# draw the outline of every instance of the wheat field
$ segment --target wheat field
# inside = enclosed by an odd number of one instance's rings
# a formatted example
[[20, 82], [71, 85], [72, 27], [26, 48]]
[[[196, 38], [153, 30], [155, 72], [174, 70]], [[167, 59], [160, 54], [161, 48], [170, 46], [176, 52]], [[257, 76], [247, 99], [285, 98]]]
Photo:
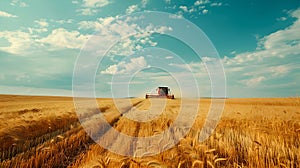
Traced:
[[[112, 99], [97, 98], [98, 109], [86, 109], [85, 113], [76, 114], [72, 98], [61, 97], [0, 95], [0, 167], [125, 167], [201, 167], [205, 168], [222, 167], [245, 167], [250, 168], [263, 167], [287, 167], [296, 168], [300, 167], [300, 98], [260, 98], [226, 99], [222, 117], [212, 135], [203, 142], [197, 141], [211, 103], [211, 99], [190, 100], [200, 102], [197, 117], [190, 131], [177, 143], [169, 149], [151, 156], [151, 151], [155, 151], [155, 145], [149, 146], [135, 142], [128, 142], [132, 145], [127, 145], [122, 138], [113, 136], [111, 128], [101, 127], [101, 123], [89, 119], [102, 115], [113, 128], [124, 134], [137, 137], [145, 137], [157, 134], [168, 128], [175, 120], [180, 110], [180, 99], [168, 100], [156, 100], [156, 102], [164, 101], [166, 104], [161, 112], [152, 110], [153, 102], [149, 100], [135, 98], [129, 100], [135, 105], [134, 109], [143, 110], [148, 110], [146, 114], [136, 113], [131, 108], [125, 115], [116, 108]], [[124, 156], [116, 154], [94, 142], [83, 128], [78, 118], [84, 121], [86, 126], [92, 127], [91, 132], [95, 134], [100, 130], [108, 137], [107, 142], [111, 147], [129, 152], [135, 152], [134, 155], [143, 156], [139, 151], [149, 152], [144, 157]], [[141, 117], [149, 120], [142, 122], [132, 121], [130, 117]], [[171, 143], [173, 138], [161, 140]], [[154, 119], [150, 120], [153, 115]]]

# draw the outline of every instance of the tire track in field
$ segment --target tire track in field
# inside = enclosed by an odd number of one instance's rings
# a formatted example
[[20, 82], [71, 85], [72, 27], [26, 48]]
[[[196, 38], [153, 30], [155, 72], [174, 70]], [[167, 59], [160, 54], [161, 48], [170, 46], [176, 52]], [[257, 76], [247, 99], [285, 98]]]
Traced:
[[[132, 104], [134, 105], [129, 107], [124, 108], [121, 112], [116, 112], [119, 114], [112, 119], [111, 118], [111, 122], [109, 122], [112, 127], [107, 128], [103, 128], [105, 133], [98, 137], [97, 138], [100, 142], [106, 141], [105, 147], [106, 146], [109, 148], [117, 148], [121, 150], [123, 149], [127, 152], [134, 151], [135, 146], [134, 141], [130, 147], [130, 145], [125, 148], [121, 147], [122, 148], [118, 148], [120, 144], [124, 144], [124, 140], [114, 133], [114, 132], [116, 128], [119, 132], [125, 130], [127, 134], [128, 132], [128, 128], [124, 122], [125, 117], [122, 116], [127, 113], [133, 109], [143, 104], [144, 100], [142, 100]], [[111, 154], [112, 153], [98, 144], [93, 144], [87, 152], [83, 154], [83, 153], [79, 154], [76, 158], [76, 159], [73, 163], [69, 164], [69, 167], [78, 167], [84, 165], [84, 164], [94, 162], [90, 160], [98, 160], [95, 162], [99, 163], [99, 160], [107, 160], [107, 156]], [[135, 129], [130, 129], [128, 136], [129, 135], [138, 136], [139, 130], [139, 123], [137, 123], [137, 125], [133, 127]], [[85, 156], [95, 156], [94, 152], [95, 154], [96, 152], [98, 156], [100, 152], [101, 153], [101, 157], [93, 158], [88, 158]], [[116, 111], [112, 111], [113, 114]], [[106, 139], [101, 139], [101, 138], [105, 138]]]
[[[83, 123], [82, 124], [86, 131], [88, 131], [88, 134], [92, 136], [94, 140], [95, 139], [98, 140], [105, 135], [108, 131], [114, 127], [119, 124], [117, 124], [124, 114], [125, 114], [138, 105], [143, 102], [142, 100], [132, 104], [134, 105], [132, 106], [131, 106], [123, 108], [121, 112], [117, 111], [117, 109], [114, 109], [110, 110], [103, 115], [105, 116], [99, 116], [103, 114], [98, 114], [91, 117]], [[103, 119], [104, 117], [105, 121]]]
[[[102, 115], [107, 113], [107, 116], [113, 115], [115, 115], [110, 113], [111, 108], [106, 108], [105, 110], [101, 109], [102, 113], [98, 113], [92, 112], [91, 115], [85, 115], [83, 123], [81, 123], [80, 127], [81, 127], [77, 134], [71, 134], [66, 143], [69, 144], [64, 148], [60, 148], [64, 151], [54, 158], [57, 158], [55, 159], [51, 158], [45, 165], [48, 165], [55, 162], [54, 167], [60, 166], [58, 167], [68, 167], [76, 162], [77, 158], [83, 154], [87, 153], [87, 152], [91, 147], [91, 146], [95, 144], [94, 140], [89, 137], [91, 136], [87, 134], [85, 129], [82, 128], [81, 125], [84, 124], [90, 125], [99, 124], [98, 122], [94, 123], [95, 122], [94, 118], [97, 118], [97, 116]], [[114, 116], [107, 122], [111, 125], [116, 124], [114, 123], [118, 122], [120, 116], [118, 115], [119, 116]], [[105, 127], [100, 127], [102, 130], [99, 132], [103, 131], [106, 132], [108, 131], [108, 127], [103, 126]], [[89, 118], [93, 118], [90, 121]], [[58, 163], [56, 160], [60, 160]], [[102, 124], [100, 123], [100, 125], [104, 125]]]
[[[120, 153], [126, 154], [128, 156], [142, 156], [145, 154], [145, 157], [141, 159], [136, 159], [131, 157], [121, 156], [113, 153], [109, 150], [102, 150], [100, 156], [99, 154], [93, 158], [81, 161], [81, 166], [90, 167], [96, 166], [109, 167], [117, 167], [138, 165], [142, 165], [147, 166], [147, 163], [153, 159], [164, 162], [168, 160], [171, 165], [176, 165], [178, 161], [171, 160], [175, 152], [175, 155], [179, 153], [178, 145], [174, 144], [174, 146], [168, 150], [162, 153], [163, 159], [159, 156], [148, 156], [153, 154], [153, 149], [147, 149], [147, 151], [151, 153], [140, 153], [138, 152], [145, 152], [145, 148], [141, 150], [138, 148], [145, 147], [149, 147], [149, 144], [143, 144], [136, 139], [127, 140], [122, 137], [114, 136], [116, 137], [108, 136], [112, 138], [109, 140], [110, 144], [109, 148], [118, 149]], [[173, 123], [177, 115], [170, 117], [171, 113], [178, 113], [172, 111], [172, 106], [167, 106], [166, 112], [157, 120], [144, 123], [136, 122], [129, 122], [129, 119], [124, 116], [120, 117], [118, 122], [114, 124], [114, 128], [123, 133], [130, 136], [139, 137], [147, 137], [163, 131], [169, 127], [171, 123]], [[166, 134], [164, 138], [157, 140], [160, 142], [150, 142], [151, 147], [154, 147], [154, 154], [157, 148], [161, 151], [169, 147], [170, 144], [174, 143], [177, 138], [175, 137], [176, 131], [182, 131], [176, 128], [171, 130], [171, 133]], [[145, 100], [139, 104], [133, 107], [135, 108], [139, 107], [144, 108]], [[90, 149], [90, 155], [99, 152], [95, 149]], [[127, 111], [135, 110], [135, 109], [132, 108]], [[110, 130], [106, 133], [109, 134]], [[171, 153], [167, 151], [173, 151]], [[102, 162], [96, 162], [100, 160]], [[158, 146], [163, 144], [163, 146]], [[90, 164], [91, 162], [95, 164]], [[91, 165], [86, 165], [84, 164], [89, 164]], [[152, 126], [154, 123], [154, 127]]]
[[[133, 141], [129, 142], [120, 138], [115, 141], [114, 140], [114, 144], [119, 150], [123, 150], [122, 153], [126, 153], [130, 157], [120, 156], [108, 151], [106, 151], [104, 155], [99, 156], [96, 158], [101, 158], [104, 160], [110, 159], [110, 164], [104, 163], [100, 164], [89, 165], [90, 167], [94, 166], [113, 167], [120, 167], [124, 166], [130, 167], [134, 166], [143, 167], [147, 167], [147, 163], [156, 158], [155, 160], [167, 161], [163, 157], [163, 159], [157, 155], [151, 156], [148, 155], [159, 154], [169, 143], [174, 141], [175, 139], [174, 135], [171, 133], [165, 135], [167, 136], [161, 139], [154, 138], [153, 141], [140, 141], [137, 139], [130, 139]], [[163, 131], [170, 126], [170, 125], [176, 117], [172, 116], [170, 118], [170, 109], [165, 109], [166, 111], [157, 119], [153, 120], [149, 122], [132, 122], [131, 120], [131, 125], [129, 125], [128, 119], [124, 117], [119, 120], [121, 121], [117, 123], [123, 125], [127, 125], [132, 129], [119, 129], [122, 133], [126, 133], [128, 135], [136, 137], [148, 137], [154, 135]], [[170, 153], [166, 151], [163, 155], [168, 159], [169, 159], [170, 163], [174, 162]], [[177, 145], [171, 148], [172, 152], [178, 153]], [[141, 109], [145, 108], [145, 102], [138, 105]], [[154, 112], [151, 110], [157, 110], [161, 106], [156, 106], [148, 112]], [[165, 146], [161, 146], [162, 144], [166, 144]], [[88, 161], [84, 163], [90, 163]]]
[[[125, 115], [129, 112], [135, 111], [136, 110], [140, 107], [144, 106], [145, 102], [145, 100], [143, 100], [136, 103], [130, 108], [126, 109], [122, 114], [119, 120], [119, 122], [114, 125], [112, 129], [116, 129], [119, 132], [127, 135], [131, 137], [138, 137], [140, 129], [141, 124], [138, 122], [127, 119], [124, 115]], [[134, 138], [130, 138], [125, 136], [118, 136], [116, 140], [114, 141], [113, 142], [110, 147], [114, 149], [118, 149], [119, 151], [117, 152], [124, 154], [128, 156], [133, 156], [136, 148], [138, 139]]]
[[[121, 156], [116, 154], [109, 150], [103, 148], [97, 144], [93, 144], [90, 149], [86, 154], [81, 154], [73, 165], [70, 165], [70, 167], [89, 167], [98, 166], [107, 167], [107, 166], [111, 167], [130, 166], [133, 162], [137, 165], [145, 164], [144, 161], [150, 158], [158, 158], [155, 160], [161, 160], [160, 157], [153, 156], [147, 157], [144, 159], [131, 159], [131, 157]], [[170, 107], [168, 105], [167, 109], [167, 113], [164, 114], [164, 116], [154, 121], [148, 122], [146, 123], [134, 122], [130, 120], [123, 115], [113, 124], [114, 129], [127, 135], [137, 137], [146, 137], [155, 134], [155, 131], [161, 132], [169, 127], [175, 117], [173, 115], [171, 118], [169, 113], [174, 113], [170, 111]], [[111, 128], [106, 132], [104, 136], [108, 138], [106, 146], [113, 149], [117, 149], [119, 153], [127, 154], [127, 156], [135, 156], [138, 149], [142, 144], [138, 144], [139, 143], [137, 139], [131, 139], [131, 141], [124, 139], [124, 137], [116, 136]], [[148, 106], [145, 101], [139, 103], [123, 112], [124, 115], [125, 111], [127, 113], [138, 108], [144, 108]], [[172, 134], [168, 134], [168, 138], [163, 140], [166, 145], [165, 141], [171, 141], [176, 138]], [[166, 151], [163, 155], [167, 157], [172, 163], [172, 156]], [[178, 149], [177, 145], [172, 148], [172, 152], [178, 153]], [[153, 123], [155, 128], [153, 130]], [[143, 144], [145, 146], [150, 144]], [[140, 154], [137, 156], [141, 156]], [[160, 142], [157, 143], [160, 144]]]

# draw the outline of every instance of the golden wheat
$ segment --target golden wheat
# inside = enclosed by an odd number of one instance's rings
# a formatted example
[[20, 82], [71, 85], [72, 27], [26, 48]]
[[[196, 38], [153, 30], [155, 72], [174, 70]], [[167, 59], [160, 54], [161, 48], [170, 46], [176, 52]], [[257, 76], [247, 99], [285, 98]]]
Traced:
[[[117, 137], [111, 137], [111, 129], [105, 129], [105, 134], [109, 136], [108, 142], [111, 147], [129, 152], [135, 151], [131, 147], [136, 147], [135, 153], [130, 153], [136, 156], [145, 156], [140, 158], [122, 156], [113, 153], [95, 143], [80, 125], [71, 98], [14, 96], [4, 95], [0, 97], [0, 117], [3, 121], [0, 125], [0, 167], [199, 167], [203, 168], [216, 167], [245, 167], [249, 168], [264, 167], [286, 167], [295, 168], [300, 167], [300, 98], [241, 99], [227, 99], [226, 104], [222, 118], [212, 135], [203, 142], [199, 142], [199, 134], [204, 123], [207, 112], [210, 106], [211, 100], [207, 99], [200, 100], [198, 116], [190, 132], [173, 147], [174, 138], [169, 134], [166, 139], [161, 139], [157, 142], [164, 145], [160, 148], [154, 144], [149, 145], [138, 142], [130, 142], [133, 146], [123, 147], [124, 140]], [[96, 134], [99, 122], [88, 119], [92, 116], [103, 115], [108, 122], [118, 131], [131, 136], [145, 137], [159, 134], [172, 125], [180, 110], [180, 99], [167, 101], [163, 112], [151, 121], [143, 122], [134, 121], [121, 114], [113, 104], [112, 99], [98, 99], [101, 115], [98, 109], [87, 109], [85, 113], [79, 114], [81, 118], [86, 118], [86, 125], [96, 129], [91, 129], [91, 133]], [[140, 110], [148, 110], [152, 103], [146, 100], [135, 107]], [[179, 134], [184, 130], [180, 128], [173, 128], [175, 133]], [[133, 104], [139, 103], [142, 99], [131, 99]], [[159, 154], [153, 155], [158, 149], [163, 150]]]

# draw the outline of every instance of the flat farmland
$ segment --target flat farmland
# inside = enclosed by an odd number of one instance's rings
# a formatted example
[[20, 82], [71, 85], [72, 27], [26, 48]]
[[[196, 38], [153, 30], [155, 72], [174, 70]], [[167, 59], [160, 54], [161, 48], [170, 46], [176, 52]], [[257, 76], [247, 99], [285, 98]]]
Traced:
[[[300, 167], [300, 98], [258, 98], [226, 99], [222, 117], [213, 133], [204, 142], [199, 142], [199, 136], [211, 104], [211, 99], [195, 99], [187, 101], [200, 103], [198, 107], [190, 110], [196, 110], [197, 116], [192, 124], [192, 127], [185, 136], [180, 139], [177, 144], [172, 137], [160, 140], [163, 145], [161, 152], [157, 153], [157, 145], [139, 144], [136, 140], [128, 141], [111, 133], [115, 130], [132, 137], [149, 137], [160, 133], [169, 128], [176, 119], [181, 110], [181, 99], [170, 100], [158, 99], [154, 100], [134, 98], [126, 99], [134, 105], [122, 108], [116, 107], [114, 99], [102, 98], [97, 99], [98, 108], [88, 108], [83, 112], [77, 114], [74, 107], [73, 98], [67, 97], [26, 96], [6, 95], [0, 95], [0, 167], [201, 167], [205, 168], [214, 167], [289, 167], [295, 168]], [[82, 125], [93, 127], [90, 131], [98, 136], [101, 142], [101, 136], [108, 137], [104, 140], [107, 145], [121, 153], [127, 153], [127, 156], [117, 154], [108, 149], [104, 148], [93, 140], [86, 132]], [[101, 127], [102, 123], [96, 119], [100, 116], [104, 117], [111, 127]], [[167, 145], [175, 142], [174, 146]], [[180, 133], [183, 130], [177, 129]]]

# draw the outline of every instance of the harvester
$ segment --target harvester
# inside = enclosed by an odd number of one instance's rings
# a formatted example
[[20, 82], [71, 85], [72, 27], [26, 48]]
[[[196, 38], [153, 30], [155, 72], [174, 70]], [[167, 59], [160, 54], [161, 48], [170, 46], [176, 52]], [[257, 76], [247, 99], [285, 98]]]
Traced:
[[174, 95], [170, 93], [170, 89], [167, 87], [159, 87], [155, 90], [157, 90], [157, 94], [146, 94], [145, 98], [147, 99], [150, 98], [161, 98], [174, 99]]

